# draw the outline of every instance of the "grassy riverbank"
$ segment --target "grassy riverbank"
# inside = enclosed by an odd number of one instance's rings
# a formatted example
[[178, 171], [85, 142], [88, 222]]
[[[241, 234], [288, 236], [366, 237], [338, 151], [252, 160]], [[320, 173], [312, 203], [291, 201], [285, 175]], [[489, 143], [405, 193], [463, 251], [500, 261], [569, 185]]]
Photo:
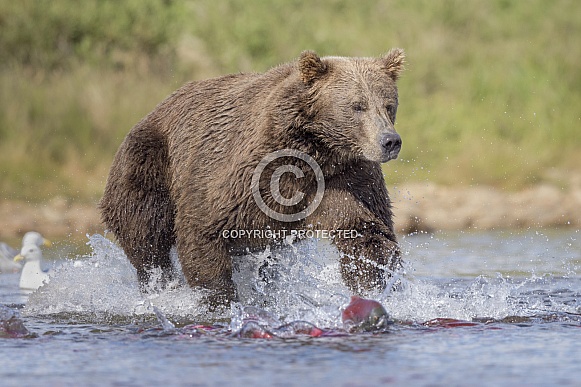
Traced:
[[397, 45], [407, 50], [408, 67], [400, 83], [400, 105], [397, 128], [405, 141], [400, 159], [384, 166], [390, 184], [413, 181], [429, 181], [450, 185], [489, 185], [514, 190], [541, 182], [565, 186], [568, 174], [581, 172], [581, 7], [576, 1], [392, 1], [272, 1], [268, 7], [260, 0], [234, 1], [118, 1], [30, 0], [0, 2], [0, 200], [28, 200], [41, 202], [56, 196], [92, 203], [100, 196], [114, 152], [131, 126], [184, 81], [240, 71], [260, 71], [297, 57], [303, 49], [314, 49], [323, 55], [376, 56]]

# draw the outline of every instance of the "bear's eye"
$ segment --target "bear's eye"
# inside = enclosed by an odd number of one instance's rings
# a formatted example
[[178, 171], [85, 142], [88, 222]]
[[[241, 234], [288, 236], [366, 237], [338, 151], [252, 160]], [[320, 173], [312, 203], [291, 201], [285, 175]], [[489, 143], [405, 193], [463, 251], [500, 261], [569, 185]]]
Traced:
[[353, 102], [352, 109], [356, 112], [362, 112], [366, 110], [367, 110], [367, 105], [363, 102], [355, 102], [354, 104]]
[[388, 115], [388, 116], [392, 122], [393, 123], [395, 119], [395, 114], [396, 110], [394, 105], [387, 105], [386, 107], [386, 111]]

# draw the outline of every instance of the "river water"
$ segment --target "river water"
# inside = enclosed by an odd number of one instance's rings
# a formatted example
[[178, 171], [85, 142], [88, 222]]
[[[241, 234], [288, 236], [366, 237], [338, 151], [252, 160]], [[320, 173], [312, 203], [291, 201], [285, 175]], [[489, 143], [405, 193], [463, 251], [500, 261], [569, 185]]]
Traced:
[[[342, 328], [341, 311], [349, 302], [349, 294], [339, 278], [335, 249], [324, 241], [311, 240], [276, 251], [235, 258], [235, 276], [241, 302], [221, 311], [211, 312], [204, 307], [204, 294], [178, 282], [163, 290], [153, 285], [147, 296], [139, 292], [134, 270], [116, 244], [99, 235], [89, 237], [89, 254], [64, 253], [48, 249], [45, 254], [54, 266], [49, 283], [30, 295], [19, 290], [17, 274], [0, 274], [0, 319], [4, 319], [4, 330], [0, 329], [1, 386], [156, 385], [180, 386], [281, 385], [369, 386], [374, 385], [498, 385], [578, 385], [581, 375], [581, 232], [577, 230], [531, 230], [513, 231], [419, 234], [401, 238], [406, 266], [386, 292], [369, 296], [383, 303], [393, 322], [385, 331], [349, 333]], [[320, 327], [323, 333], [314, 338], [298, 327]], [[8, 317], [17, 324], [7, 328]], [[255, 324], [249, 331], [249, 320]]]

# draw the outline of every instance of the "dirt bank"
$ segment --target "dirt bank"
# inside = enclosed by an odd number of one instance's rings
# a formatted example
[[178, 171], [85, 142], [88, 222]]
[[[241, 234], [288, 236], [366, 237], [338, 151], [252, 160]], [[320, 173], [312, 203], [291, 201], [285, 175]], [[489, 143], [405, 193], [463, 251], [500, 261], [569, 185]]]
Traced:
[[[486, 229], [540, 227], [581, 227], [581, 177], [572, 181], [565, 190], [555, 186], [543, 184], [518, 192], [508, 192], [489, 187], [476, 187], [466, 188], [439, 186], [431, 183], [402, 185], [390, 188], [396, 217], [396, 226], [399, 233], [407, 233], [418, 230], [433, 232], [440, 230]], [[52, 239], [65, 238], [83, 238], [86, 233], [103, 232], [104, 228], [100, 222], [96, 204], [80, 204], [60, 198], [56, 198], [46, 203], [36, 204], [14, 201], [4, 201], [0, 203], [0, 240], [13, 240], [22, 236], [26, 231], [35, 230]]]
[[486, 230], [504, 228], [569, 227], [581, 227], [581, 179], [571, 182], [567, 189], [562, 189], [546, 184], [539, 185], [517, 192], [508, 192], [489, 187], [477, 187], [463, 188], [438, 186], [430, 183], [424, 184], [412, 184], [395, 188], [391, 190], [396, 218], [396, 225], [399, 232], [451, 230], [478, 229]]
[[14, 240], [21, 237], [25, 232], [35, 230], [52, 240], [56, 240], [60, 238], [70, 238], [81, 239], [88, 233], [103, 232], [103, 227], [100, 222], [99, 215], [96, 208], [96, 204], [80, 204], [58, 197], [48, 202], [40, 204], [34, 204], [18, 201], [4, 201], [0, 203], [0, 240]]

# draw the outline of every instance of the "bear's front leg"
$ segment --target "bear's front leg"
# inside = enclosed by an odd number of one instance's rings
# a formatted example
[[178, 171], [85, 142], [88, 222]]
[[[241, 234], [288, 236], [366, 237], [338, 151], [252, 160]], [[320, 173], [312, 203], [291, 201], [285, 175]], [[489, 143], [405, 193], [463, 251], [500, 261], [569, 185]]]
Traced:
[[385, 288], [387, 279], [393, 271], [401, 267], [401, 254], [396, 239], [391, 218], [392, 214], [390, 208], [387, 192], [370, 192], [367, 187], [366, 196], [358, 195], [342, 189], [338, 190], [331, 188], [326, 190], [324, 198], [319, 206], [307, 222], [317, 229], [330, 231], [334, 235], [332, 241], [341, 253], [340, 259], [342, 276], [345, 283], [354, 293], [359, 294], [372, 290], [381, 290]]
[[357, 233], [356, 238], [348, 238], [340, 237], [334, 239], [334, 243], [341, 253], [341, 269], [342, 277], [346, 285], [356, 294], [361, 294], [373, 290], [383, 290], [386, 286], [386, 280], [390, 277], [392, 272], [401, 266], [401, 254], [398, 246], [395, 241], [390, 240], [380, 233], [369, 232], [369, 228], [362, 230], [352, 230], [351, 234]]
[[207, 298], [209, 305], [213, 310], [221, 306], [229, 306], [231, 302], [236, 300], [235, 286], [232, 277], [232, 263], [231, 258], [227, 252], [226, 248], [220, 241], [210, 240], [205, 240], [198, 235], [195, 238], [195, 233], [189, 233], [186, 237], [178, 238], [178, 245], [177, 243], [178, 255], [183, 273], [189, 286], [193, 288], [202, 288], [209, 291]]

